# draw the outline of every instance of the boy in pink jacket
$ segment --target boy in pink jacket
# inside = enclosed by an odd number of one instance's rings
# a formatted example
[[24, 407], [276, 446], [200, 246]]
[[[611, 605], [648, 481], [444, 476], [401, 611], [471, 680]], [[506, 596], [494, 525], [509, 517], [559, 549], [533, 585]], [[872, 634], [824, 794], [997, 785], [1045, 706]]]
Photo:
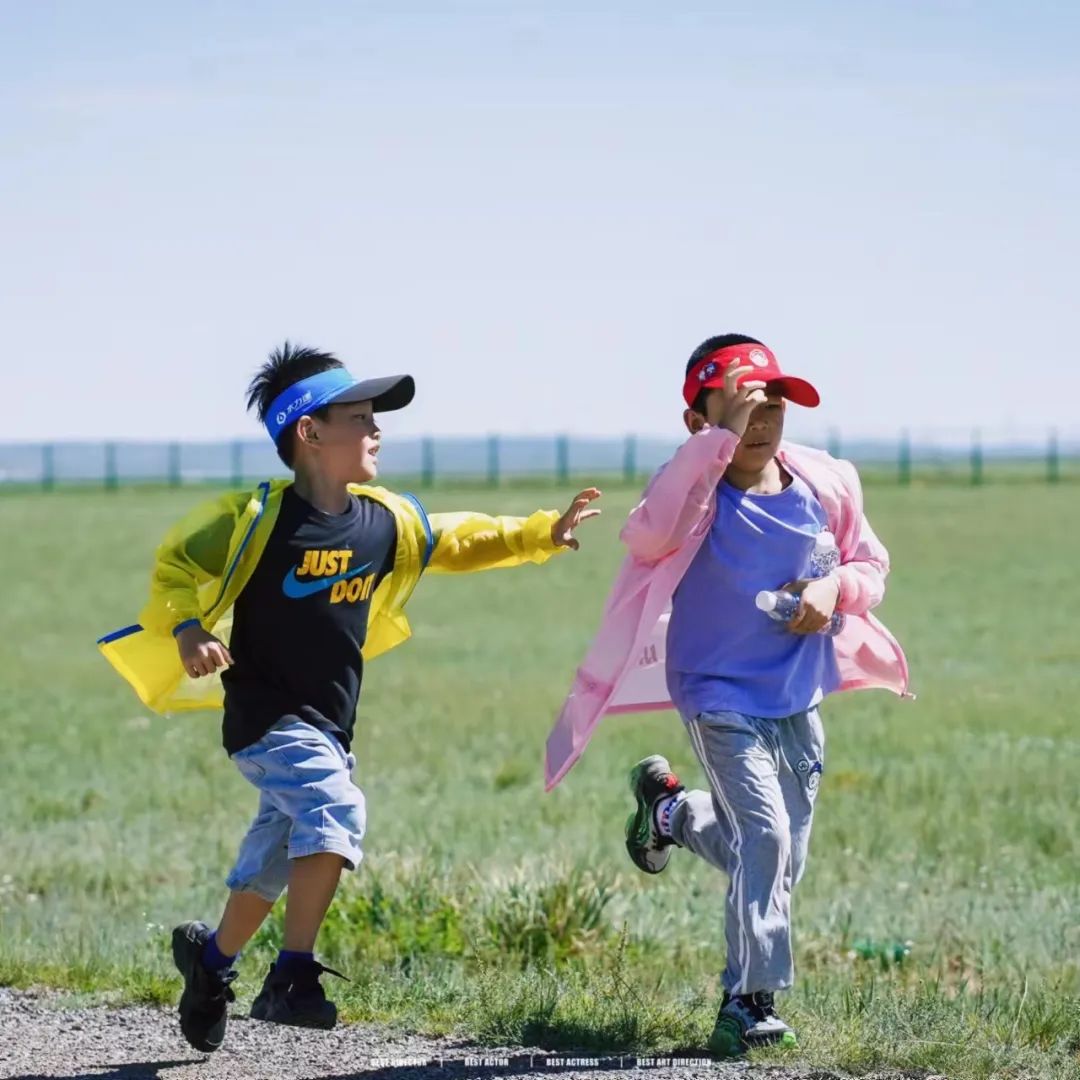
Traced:
[[[547, 784], [550, 791], [579, 756], [604, 713], [676, 706], [708, 779], [709, 790], [686, 791], [662, 755], [638, 762], [629, 776], [637, 807], [626, 825], [626, 847], [637, 867], [650, 874], [664, 871], [674, 847], [686, 848], [727, 874], [725, 991], [709, 1048], [727, 1056], [763, 1044], [795, 1045], [795, 1035], [777, 1014], [773, 994], [793, 984], [790, 896], [805, 867], [814, 803], [823, 770], [824, 736], [817, 708], [826, 695], [838, 690], [880, 686], [907, 695], [907, 663], [893, 636], [869, 613], [882, 599], [889, 558], [863, 515], [861, 489], [854, 467], [819, 451], [781, 442], [787, 402], [815, 408], [820, 396], [810, 383], [784, 374], [771, 351], [756, 339], [727, 334], [706, 340], [690, 357], [684, 382], [685, 422], [691, 436], [654, 478], [621, 532], [629, 553], [609, 598], [603, 622], [548, 741]], [[798, 612], [788, 624], [775, 622], [755, 606], [758, 592], [783, 588], [800, 596]], [[842, 564], [826, 576], [811, 577], [811, 556], [821, 532], [832, 532]], [[824, 634], [835, 611], [845, 616], [836, 636]]]

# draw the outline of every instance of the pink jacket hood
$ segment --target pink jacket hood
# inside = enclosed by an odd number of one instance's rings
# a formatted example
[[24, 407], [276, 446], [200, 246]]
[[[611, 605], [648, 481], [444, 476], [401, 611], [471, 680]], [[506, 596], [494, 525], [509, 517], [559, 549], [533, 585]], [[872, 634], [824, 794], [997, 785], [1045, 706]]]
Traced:
[[[604, 714], [672, 708], [666, 685], [665, 643], [673, 593], [710, 530], [716, 511], [716, 489], [739, 443], [737, 436], [723, 428], [710, 428], [690, 437], [654, 476], [620, 534], [629, 551], [607, 599], [601, 625], [579, 669], [547, 743], [545, 785], [550, 792], [580, 757], [600, 719]], [[908, 697], [908, 665], [898, 642], [870, 612], [883, 598], [889, 566], [888, 554], [865, 518], [860, 481], [853, 465], [811, 448], [784, 442], [778, 455], [784, 466], [811, 486], [825, 511], [841, 555], [838, 609], [848, 616], [834, 642], [842, 689], [883, 688]]]

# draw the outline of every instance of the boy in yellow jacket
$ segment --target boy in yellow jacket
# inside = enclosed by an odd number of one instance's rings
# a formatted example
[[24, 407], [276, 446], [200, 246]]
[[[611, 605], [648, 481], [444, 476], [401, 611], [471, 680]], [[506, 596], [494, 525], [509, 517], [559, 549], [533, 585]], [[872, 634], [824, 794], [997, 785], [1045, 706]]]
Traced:
[[185, 982], [179, 1008], [181, 1030], [191, 1046], [208, 1053], [223, 1044], [236, 955], [257, 930], [284, 889], [288, 890], [283, 947], [251, 1009], [253, 1019], [330, 1029], [338, 1015], [318, 981], [325, 968], [313, 958], [316, 936], [337, 888], [341, 870], [360, 865], [365, 824], [365, 797], [350, 779], [355, 760], [350, 749], [364, 662], [404, 641], [411, 634], [403, 609], [423, 571], [467, 571], [545, 561], [560, 548], [578, 548], [574, 527], [601, 511], [587, 507], [600, 493], [592, 487], [578, 494], [565, 514], [542, 510], [525, 519], [464, 513], [427, 515], [417, 499], [367, 485], [376, 475], [380, 436], [374, 413], [404, 408], [415, 394], [410, 375], [358, 381], [333, 355], [287, 344], [273, 353], [249, 386], [248, 408], [254, 408], [295, 480], [263, 483], [255, 493], [230, 494], [199, 508], [172, 529], [158, 550], [150, 597], [139, 624], [101, 638], [100, 649], [150, 708], [163, 713], [224, 705], [223, 745], [241, 772], [260, 792], [259, 808], [227, 881], [230, 894], [216, 932], [196, 920], [173, 930], [173, 956]]

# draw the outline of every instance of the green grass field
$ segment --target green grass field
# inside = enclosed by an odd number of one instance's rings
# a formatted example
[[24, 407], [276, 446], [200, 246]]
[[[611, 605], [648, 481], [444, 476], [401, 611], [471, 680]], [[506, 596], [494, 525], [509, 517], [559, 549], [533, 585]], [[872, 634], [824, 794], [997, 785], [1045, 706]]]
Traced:
[[[828, 702], [826, 766], [807, 875], [794, 898], [799, 980], [784, 1009], [801, 1034], [801, 1060], [862, 1071], [889, 1065], [959, 1076], [1080, 1076], [1080, 735], [1074, 730], [1080, 641], [1075, 547], [1080, 511], [1073, 488], [992, 487], [871, 489], [870, 518], [892, 551], [894, 570], [883, 616], [908, 649], [918, 702], [867, 692]], [[617, 489], [604, 497], [605, 516], [582, 531], [583, 550], [542, 567], [424, 580], [410, 608], [414, 641], [368, 667], [358, 723], [357, 778], [369, 799], [366, 865], [345, 883], [323, 933], [322, 953], [355, 981], [331, 986], [348, 1016], [496, 1040], [611, 1049], [700, 1046], [711, 1027], [723, 957], [722, 877], [682, 852], [656, 880], [637, 873], [623, 852], [627, 768], [644, 754], [662, 750], [694, 785], [704, 782], [674, 713], [607, 719], [583, 760], [552, 795], [542, 794], [542, 743], [597, 618], [620, 552], [615, 534], [636, 493]], [[151, 718], [95, 651], [95, 637], [137, 616], [154, 544], [167, 524], [205, 491], [2, 495], [0, 541], [5, 571], [0, 822], [0, 983], [47, 983], [129, 999], [172, 1000], [178, 986], [167, 954], [168, 928], [185, 917], [218, 918], [226, 870], [254, 809], [253, 795], [220, 748], [218, 716]], [[562, 504], [570, 492], [435, 492], [425, 500], [432, 509], [472, 508], [513, 513]], [[271, 922], [242, 961], [242, 993], [254, 993], [279, 931]]]

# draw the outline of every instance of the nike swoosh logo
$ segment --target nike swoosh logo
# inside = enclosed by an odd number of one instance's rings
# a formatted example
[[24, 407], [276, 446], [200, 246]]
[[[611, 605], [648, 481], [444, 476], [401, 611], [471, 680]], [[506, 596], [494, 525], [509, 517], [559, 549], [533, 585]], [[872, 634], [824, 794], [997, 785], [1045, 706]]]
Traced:
[[282, 590], [285, 596], [292, 599], [301, 599], [330, 588], [337, 582], [351, 579], [368, 570], [373, 563], [369, 563], [338, 575], [301, 581], [296, 578], [296, 567], [290, 568], [283, 581]]

